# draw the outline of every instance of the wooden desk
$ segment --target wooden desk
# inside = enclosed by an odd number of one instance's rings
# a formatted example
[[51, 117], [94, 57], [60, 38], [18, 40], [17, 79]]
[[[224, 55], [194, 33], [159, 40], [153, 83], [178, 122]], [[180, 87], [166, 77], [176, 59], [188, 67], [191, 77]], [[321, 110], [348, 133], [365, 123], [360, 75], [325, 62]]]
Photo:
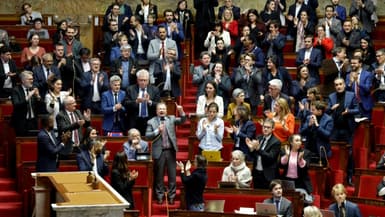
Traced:
[[[91, 185], [86, 183], [86, 178], [89, 172], [58, 172], [54, 173], [33, 173], [32, 176], [36, 180], [36, 184], [34, 188], [36, 205], [35, 206], [36, 216], [43, 217], [50, 217], [50, 204], [55, 212], [57, 217], [84, 216], [82, 217], [93, 216], [114, 217], [119, 216], [124, 217], [124, 208], [128, 207], [129, 203], [114, 190], [109, 184], [99, 177], [97, 176], [99, 187], [98, 189], [92, 189]], [[55, 198], [51, 198], [52, 192], [56, 194]]]
[[[244, 214], [228, 213], [210, 212], [200, 212], [196, 211], [178, 210], [170, 210], [169, 213], [169, 217], [243, 217], [250, 216], [249, 214]], [[258, 215], [253, 215], [251, 216], [259, 217], [264, 217], [266, 216]]]

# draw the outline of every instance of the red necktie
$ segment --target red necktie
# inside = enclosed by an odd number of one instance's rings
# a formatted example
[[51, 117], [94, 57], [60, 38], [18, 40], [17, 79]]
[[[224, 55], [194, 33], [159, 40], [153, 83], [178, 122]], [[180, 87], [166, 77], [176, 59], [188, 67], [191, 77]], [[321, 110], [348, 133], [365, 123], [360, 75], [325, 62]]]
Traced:
[[164, 60], [165, 56], [165, 44], [164, 43], [166, 42], [162, 41], [162, 48], [161, 46], [162, 52], [162, 57]]

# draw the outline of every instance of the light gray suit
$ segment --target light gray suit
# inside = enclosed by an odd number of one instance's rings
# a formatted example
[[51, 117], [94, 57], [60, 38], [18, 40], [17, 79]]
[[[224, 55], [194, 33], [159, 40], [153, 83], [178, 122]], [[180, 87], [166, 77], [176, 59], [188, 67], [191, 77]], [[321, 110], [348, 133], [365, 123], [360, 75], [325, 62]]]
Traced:
[[160, 132], [158, 128], [161, 123], [160, 117], [157, 116], [150, 119], [147, 123], [147, 127], [145, 135], [147, 139], [152, 140], [152, 154], [154, 161], [154, 187], [158, 200], [162, 200], [164, 193], [165, 188], [163, 180], [165, 167], [167, 167], [169, 188], [168, 193], [169, 199], [174, 199], [176, 194], [176, 153], [178, 150], [177, 143], [176, 139], [175, 126], [183, 123], [186, 119], [185, 113], [180, 116], [182, 117], [166, 116], [164, 121], [167, 132], [170, 147], [166, 148], [162, 147], [163, 143], [162, 133]]
[[[150, 62], [149, 70], [150, 74], [150, 83], [153, 84], [155, 83], [154, 72], [155, 62], [160, 59], [160, 55], [161, 41], [159, 38], [156, 38], [151, 40], [147, 51], [147, 58]], [[167, 54], [167, 50], [170, 49], [174, 49], [176, 52], [176, 57], [178, 60], [178, 51], [177, 46], [175, 41], [169, 38], [166, 38], [165, 41], [165, 52], [163, 53]]]
[[[279, 208], [279, 210], [277, 210], [277, 214], [280, 215], [282, 215], [284, 217], [292, 217], [293, 215], [293, 209], [292, 202], [284, 197], [281, 197]], [[266, 203], [275, 204], [274, 199], [272, 198], [268, 198], [270, 199], [265, 199], [263, 203]]]
[[[330, 29], [330, 36], [333, 40], [335, 43], [338, 33], [342, 31], [342, 25], [340, 20], [334, 17], [332, 17]], [[325, 17], [321, 19], [320, 19], [318, 23], [318, 25], [324, 25], [327, 18]]]

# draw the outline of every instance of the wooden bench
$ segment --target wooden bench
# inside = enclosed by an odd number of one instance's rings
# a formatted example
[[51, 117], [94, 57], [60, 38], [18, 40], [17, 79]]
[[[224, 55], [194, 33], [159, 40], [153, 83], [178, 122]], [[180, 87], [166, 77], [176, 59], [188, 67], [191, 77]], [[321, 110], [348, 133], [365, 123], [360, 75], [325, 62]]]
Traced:
[[[15, 36], [17, 42], [19, 42], [19, 39], [27, 39], [27, 35], [28, 31], [34, 26], [26, 25], [0, 25], [0, 29], [3, 29], [7, 31], [9, 36]], [[49, 33], [50, 38], [52, 38], [52, 37], [57, 30], [57, 28], [58, 27], [54, 26], [43, 25], [42, 28], [47, 30]]]
[[[216, 188], [206, 188], [203, 196], [205, 200], [225, 200], [224, 212], [231, 213], [235, 210], [239, 210], [240, 207], [250, 207], [255, 208], [255, 202], [262, 202], [266, 199], [272, 197], [270, 192], [267, 190], [250, 189]], [[301, 216], [304, 205], [303, 202], [302, 197], [299, 192], [291, 191], [283, 192], [283, 196], [290, 200], [293, 205], [293, 216]], [[182, 188], [181, 195], [181, 207], [182, 209], [186, 208], [184, 190]]]

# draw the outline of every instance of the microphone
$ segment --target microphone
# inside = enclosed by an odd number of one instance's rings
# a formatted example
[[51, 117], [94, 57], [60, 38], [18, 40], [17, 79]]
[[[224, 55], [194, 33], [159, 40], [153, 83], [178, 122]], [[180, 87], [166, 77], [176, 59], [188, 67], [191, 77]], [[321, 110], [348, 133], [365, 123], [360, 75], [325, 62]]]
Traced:
[[162, 117], [160, 117], [161, 124], [164, 124], [165, 118], [163, 115]]

